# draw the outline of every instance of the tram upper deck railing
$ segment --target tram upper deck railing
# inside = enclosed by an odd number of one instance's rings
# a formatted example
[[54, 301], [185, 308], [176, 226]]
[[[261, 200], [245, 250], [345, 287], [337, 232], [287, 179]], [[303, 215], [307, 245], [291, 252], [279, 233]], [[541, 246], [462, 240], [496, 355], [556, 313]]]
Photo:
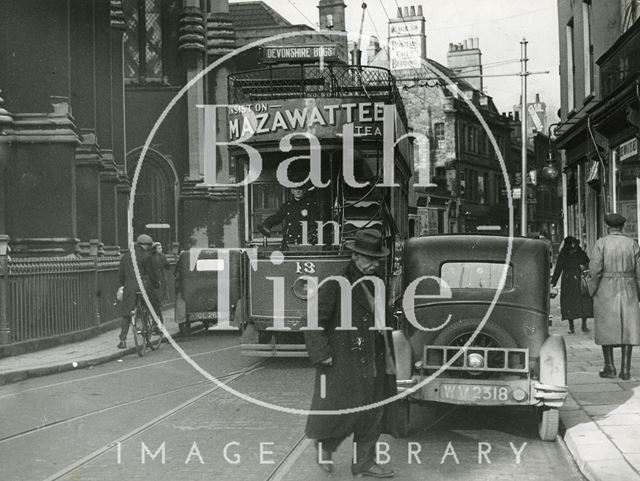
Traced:
[[335, 65], [330, 64], [321, 68], [317, 65], [307, 65], [274, 67], [235, 73], [228, 76], [228, 89], [230, 103], [238, 104], [269, 100], [305, 98], [328, 98], [361, 97], [375, 101], [390, 102], [395, 105], [403, 124], [407, 127], [407, 118], [403, 102], [397, 87], [395, 78], [387, 69], [379, 67]]

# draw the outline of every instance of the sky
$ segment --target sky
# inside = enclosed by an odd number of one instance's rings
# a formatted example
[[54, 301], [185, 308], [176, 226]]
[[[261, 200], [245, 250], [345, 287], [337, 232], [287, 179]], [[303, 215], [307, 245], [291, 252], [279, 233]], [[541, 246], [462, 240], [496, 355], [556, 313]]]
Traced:
[[[383, 47], [387, 45], [388, 17], [395, 18], [398, 6], [422, 5], [426, 23], [427, 45], [427, 56], [445, 65], [449, 43], [460, 43], [471, 37], [478, 37], [485, 75], [516, 74], [520, 72], [520, 42], [524, 37], [528, 42], [528, 68], [530, 72], [549, 71], [548, 74], [532, 75], [528, 77], [528, 101], [533, 102], [537, 92], [541, 100], [547, 104], [548, 123], [557, 121], [556, 113], [560, 103], [558, 36], [557, 15], [557, 0], [365, 0], [368, 5], [362, 34], [378, 36]], [[521, 81], [520, 76], [490, 77], [484, 79], [485, 90], [493, 99], [500, 112], [512, 111], [514, 105], [520, 103]], [[318, 17], [317, 0], [262, 0], [293, 24], [306, 24], [317, 27]], [[347, 31], [357, 35], [360, 25], [362, 0], [344, 0], [347, 7]], [[362, 43], [364, 51], [369, 43], [366, 36]]]

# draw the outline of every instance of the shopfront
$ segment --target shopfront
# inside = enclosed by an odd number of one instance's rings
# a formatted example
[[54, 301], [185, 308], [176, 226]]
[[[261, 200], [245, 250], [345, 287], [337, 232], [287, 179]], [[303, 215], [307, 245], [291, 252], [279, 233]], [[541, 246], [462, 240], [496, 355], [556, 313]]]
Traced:
[[612, 192], [617, 212], [622, 215], [627, 219], [624, 229], [625, 234], [638, 240], [638, 202], [640, 190], [640, 158], [638, 155], [638, 140], [636, 136], [632, 137], [613, 148], [612, 155], [614, 162], [613, 176], [615, 176], [612, 187]]

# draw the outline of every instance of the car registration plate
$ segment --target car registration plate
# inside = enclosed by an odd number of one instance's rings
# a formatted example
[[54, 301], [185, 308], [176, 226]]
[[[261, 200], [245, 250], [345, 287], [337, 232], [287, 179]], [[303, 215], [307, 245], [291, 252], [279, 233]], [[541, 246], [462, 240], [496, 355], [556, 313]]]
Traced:
[[509, 401], [511, 392], [510, 387], [502, 385], [486, 385], [464, 384], [442, 384], [439, 389], [440, 397], [443, 401], [461, 401], [479, 403], [500, 403]]
[[214, 320], [218, 318], [217, 314], [219, 313], [215, 312], [211, 311], [212, 312], [201, 312], [189, 313], [188, 315], [188, 319], [191, 320]]

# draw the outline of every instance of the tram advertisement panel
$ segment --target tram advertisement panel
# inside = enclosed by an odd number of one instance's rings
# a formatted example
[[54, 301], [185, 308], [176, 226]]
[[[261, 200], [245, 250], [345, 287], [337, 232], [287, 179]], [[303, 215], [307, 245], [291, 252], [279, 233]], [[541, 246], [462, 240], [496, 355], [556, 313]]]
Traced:
[[[342, 136], [344, 124], [354, 123], [354, 137], [382, 138], [384, 134], [384, 122], [394, 122], [394, 132], [397, 138], [405, 133], [404, 125], [398, 119], [396, 107], [380, 101], [359, 101], [346, 98], [312, 98], [262, 102], [229, 106], [229, 136], [231, 141], [249, 137], [254, 141], [266, 142], [279, 140], [286, 134], [296, 132], [309, 132], [317, 138], [334, 139]], [[385, 114], [385, 107], [392, 107], [393, 115]]]

